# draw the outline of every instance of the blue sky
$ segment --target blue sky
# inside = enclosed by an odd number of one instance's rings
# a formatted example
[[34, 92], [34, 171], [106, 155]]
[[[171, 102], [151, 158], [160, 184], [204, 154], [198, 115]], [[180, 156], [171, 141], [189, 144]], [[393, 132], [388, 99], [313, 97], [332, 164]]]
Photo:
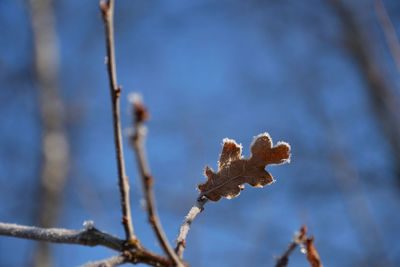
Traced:
[[[308, 225], [325, 266], [366, 266], [374, 247], [364, 237], [373, 226], [389, 261], [394, 266], [400, 263], [399, 230], [399, 192], [393, 172], [390, 150], [371, 109], [365, 83], [354, 63], [342, 47], [338, 20], [324, 2], [312, 0], [305, 5], [291, 2], [209, 1], [196, 2], [116, 1], [116, 48], [118, 79], [123, 88], [121, 103], [123, 129], [130, 127], [131, 120], [127, 97], [130, 92], [141, 92], [151, 113], [147, 146], [150, 164], [155, 180], [155, 190], [160, 216], [169, 240], [174, 241], [181, 222], [197, 196], [196, 185], [204, 181], [203, 170], [207, 164], [215, 169], [223, 137], [231, 138], [243, 144], [244, 155], [248, 156], [252, 138], [262, 132], [269, 132], [273, 140], [290, 142], [292, 149], [292, 162], [286, 165], [266, 167], [278, 181], [263, 189], [247, 188], [238, 198], [207, 204], [205, 211], [197, 218], [189, 235], [184, 258], [194, 266], [273, 266], [274, 256], [282, 253], [296, 231], [304, 224]], [[96, 1], [57, 1], [55, 8], [60, 49], [60, 87], [67, 107], [68, 131], [71, 148], [71, 165], [68, 184], [63, 196], [63, 214], [56, 226], [78, 229], [86, 219], [94, 220], [96, 227], [116, 235], [124, 236], [121, 226], [108, 85], [104, 62], [105, 52], [103, 27]], [[24, 1], [4, 1], [0, 1], [0, 78], [4, 87], [0, 92], [2, 122], [0, 126], [0, 221], [33, 224], [40, 157], [40, 126], [36, 87], [31, 69], [33, 58], [29, 15]], [[140, 204], [142, 197], [133, 155], [125, 137], [127, 172], [132, 184], [132, 204], [135, 230], [146, 247], [161, 253]], [[65, 245], [54, 245], [55, 266], [72, 266], [113, 255], [112, 250]], [[0, 266], [15, 266], [28, 264], [33, 242], [0, 237]], [[374, 36], [382, 63], [398, 94], [399, 81], [370, 5], [364, 4], [360, 9]], [[400, 5], [395, 1], [385, 1], [397, 30]], [[306, 266], [305, 256], [296, 250], [288, 266]], [[334, 161], [339, 156], [342, 162]]]

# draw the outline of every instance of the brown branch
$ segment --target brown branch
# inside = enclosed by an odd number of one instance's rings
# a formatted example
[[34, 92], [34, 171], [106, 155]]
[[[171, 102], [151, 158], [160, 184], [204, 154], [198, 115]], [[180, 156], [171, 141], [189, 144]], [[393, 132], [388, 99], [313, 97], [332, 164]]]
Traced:
[[126, 239], [128, 243], [135, 244], [139, 242], [135, 236], [132, 221], [129, 197], [129, 183], [125, 171], [124, 155], [123, 151], [121, 127], [120, 114], [120, 105], [119, 100], [121, 89], [122, 88], [117, 86], [117, 81], [114, 45], [114, 24], [113, 20], [114, 16], [114, 0], [105, 1], [101, 1], [100, 4], [105, 27], [107, 58], [106, 62], [109, 79], [111, 96], [114, 137], [116, 155], [118, 171], [119, 188], [121, 197], [122, 221], [125, 231]]
[[74, 244], [89, 246], [103, 246], [119, 252], [123, 252], [130, 263], [144, 263], [155, 266], [171, 266], [171, 261], [140, 246], [132, 249], [127, 246], [126, 241], [102, 231], [98, 230], [89, 223], [84, 230], [73, 230], [58, 228], [43, 228], [6, 223], [0, 223], [0, 235], [39, 241], [51, 242], [51, 243]]
[[146, 206], [149, 222], [163, 250], [174, 263], [177, 266], [183, 266], [179, 258], [171, 246], [163, 230], [156, 210], [155, 203], [154, 193], [152, 188], [154, 181], [152, 177], [148, 163], [144, 146], [147, 129], [143, 122], [149, 117], [149, 115], [139, 95], [133, 95], [130, 100], [133, 105], [134, 121], [135, 131], [131, 137], [131, 144], [135, 152], [140, 175], [146, 202]]
[[176, 240], [176, 244], [175, 251], [180, 258], [184, 257], [183, 256], [184, 249], [186, 248], [186, 238], [189, 231], [192, 223], [196, 216], [204, 210], [204, 205], [207, 203], [208, 199], [204, 196], [199, 196], [196, 201], [195, 205], [193, 206], [185, 217], [183, 222], [179, 230], [179, 232], [178, 236]]
[[300, 232], [296, 232], [293, 239], [286, 250], [283, 255], [278, 258], [277, 257], [277, 261], [275, 267], [286, 267], [288, 263], [290, 254], [295, 250], [297, 246], [301, 245], [306, 239], [307, 226], [302, 226], [300, 230]]

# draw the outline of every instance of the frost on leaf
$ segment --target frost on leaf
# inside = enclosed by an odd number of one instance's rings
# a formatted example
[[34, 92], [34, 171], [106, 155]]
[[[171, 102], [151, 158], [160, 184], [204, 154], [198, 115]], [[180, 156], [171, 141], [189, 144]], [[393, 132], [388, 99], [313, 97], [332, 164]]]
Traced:
[[239, 195], [240, 191], [244, 188], [243, 184], [247, 183], [254, 187], [262, 187], [273, 182], [274, 180], [270, 173], [265, 170], [265, 167], [270, 164], [282, 164], [290, 161], [290, 145], [284, 142], [278, 142], [276, 146], [272, 146], [272, 140], [267, 132], [255, 137], [251, 145], [251, 155], [248, 159], [241, 157], [242, 147], [233, 140], [229, 139], [223, 139], [223, 146], [218, 165], [218, 172], [213, 171], [208, 165], [205, 170], [205, 174], [208, 179], [205, 183], [198, 185], [198, 189], [211, 201], [217, 201], [224, 197], [229, 199]]

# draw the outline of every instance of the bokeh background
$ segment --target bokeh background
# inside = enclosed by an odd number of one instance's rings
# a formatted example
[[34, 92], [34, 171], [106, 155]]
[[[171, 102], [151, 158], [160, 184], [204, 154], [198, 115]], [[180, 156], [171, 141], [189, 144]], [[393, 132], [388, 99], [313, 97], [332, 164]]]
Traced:
[[[195, 185], [206, 180], [202, 173], [207, 164], [215, 169], [223, 138], [228, 137], [242, 143], [246, 157], [253, 137], [267, 131], [275, 141], [288, 141], [292, 147], [292, 163], [268, 168], [278, 182], [263, 189], [246, 188], [238, 198], [208, 204], [193, 224], [186, 243], [185, 258], [193, 266], [273, 266], [277, 255], [282, 254], [300, 225], [307, 224], [325, 266], [400, 266], [400, 161], [399, 50], [396, 35], [400, 28], [400, 2], [395, 0], [341, 1], [337, 0], [279, 1], [270, 0], [138, 1], [116, 1], [115, 34], [118, 79], [123, 88], [121, 106], [123, 129], [131, 127], [131, 116], [127, 98], [129, 92], [141, 92], [151, 113], [147, 143], [148, 156], [155, 181], [155, 192], [161, 221], [171, 242], [175, 239], [181, 222], [198, 195]], [[123, 237], [112, 129], [109, 89], [104, 62], [105, 54], [104, 31], [97, 1], [43, 1], [1, 0], [0, 8], [0, 221], [31, 225], [53, 226], [80, 229], [84, 220], [93, 220], [98, 229]], [[92, 248], [70, 245], [44, 246], [32, 241], [0, 237], [0, 266], [42, 266], [47, 262], [54, 266], [74, 266], [113, 255], [113, 251], [99, 247]], [[147, 222], [133, 153], [125, 136], [125, 156], [131, 184], [131, 198], [135, 231], [146, 247], [157, 252], [161, 251]], [[289, 266], [307, 266], [306, 257], [297, 249], [291, 257]]]

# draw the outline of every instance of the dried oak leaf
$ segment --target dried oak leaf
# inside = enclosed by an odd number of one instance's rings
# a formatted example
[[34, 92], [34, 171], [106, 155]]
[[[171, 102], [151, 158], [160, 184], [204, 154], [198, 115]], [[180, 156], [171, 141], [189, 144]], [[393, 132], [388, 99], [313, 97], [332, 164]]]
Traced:
[[265, 170], [265, 167], [270, 164], [282, 164], [290, 161], [290, 145], [284, 142], [278, 142], [276, 146], [272, 147], [272, 140], [268, 133], [264, 133], [255, 137], [250, 147], [251, 151], [251, 156], [247, 159], [241, 156], [242, 150], [242, 146], [238, 144], [233, 140], [227, 138], [223, 140], [223, 146], [218, 165], [218, 171], [214, 172], [209, 166], [206, 167], [205, 174], [209, 180], [203, 184], [197, 185], [202, 194], [212, 201], [217, 201], [224, 197], [229, 199], [239, 195], [240, 191], [244, 188], [243, 184], [247, 183], [254, 187], [263, 187], [273, 182], [274, 180], [270, 173]]

